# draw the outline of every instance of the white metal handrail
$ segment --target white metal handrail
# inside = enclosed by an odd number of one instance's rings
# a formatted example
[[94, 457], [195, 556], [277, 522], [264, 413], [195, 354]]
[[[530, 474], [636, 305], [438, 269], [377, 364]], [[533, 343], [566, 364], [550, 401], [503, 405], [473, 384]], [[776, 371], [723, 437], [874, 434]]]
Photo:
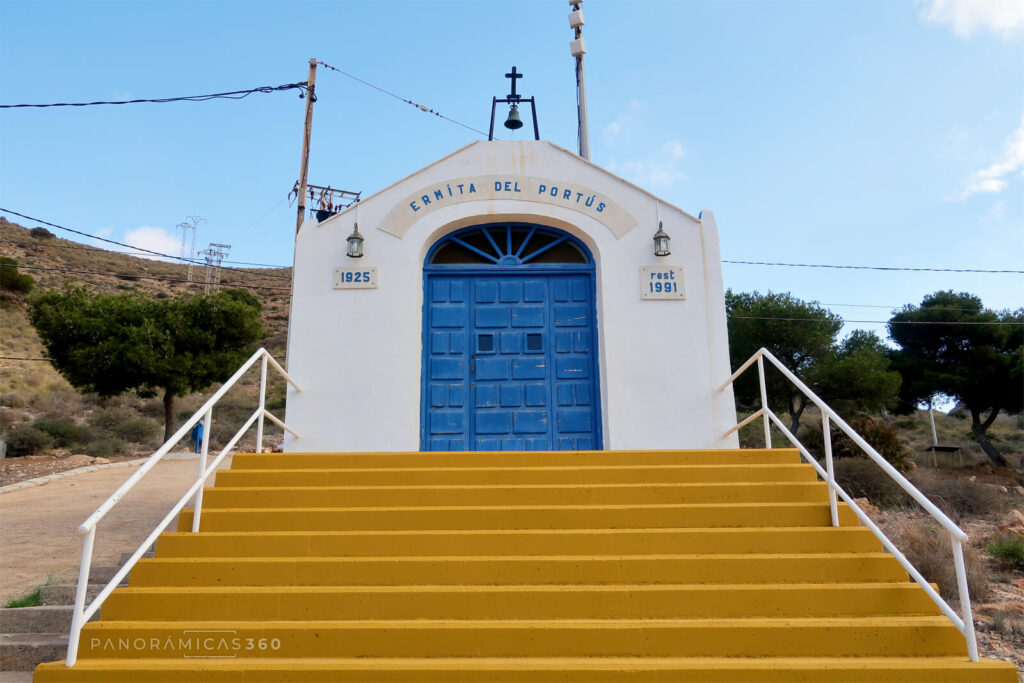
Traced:
[[[199, 532], [202, 508], [203, 488], [206, 482], [253, 424], [257, 422], [256, 451], [260, 451], [263, 443], [264, 417], [296, 437], [300, 436], [266, 409], [266, 389], [268, 364], [298, 391], [302, 390], [266, 349], [262, 348], [256, 352], [129, 478], [79, 526], [78, 532], [85, 536], [69, 637], [66, 666], [73, 666], [77, 660], [81, 629], [100, 608], [103, 602], [128, 574], [142, 556], [178, 515], [190, 499], [194, 497], [192, 533]], [[204, 427], [196, 480], [87, 607], [85, 605], [97, 525], [123, 498], [129, 490], [163, 458], [201, 419]], [[261, 361], [259, 406], [211, 463], [207, 464], [213, 407], [257, 361]]]
[[[837, 503], [837, 496], [847, 503], [862, 523], [878, 537], [886, 550], [894, 556], [965, 637], [970, 661], [979, 661], [979, 656], [968, 587], [963, 547], [969, 540], [967, 534], [936, 506], [852, 428], [830, 407], [765, 348], [761, 348], [732, 375], [718, 390], [723, 391], [732, 385], [736, 379], [756, 362], [758, 370], [761, 400], [761, 408], [724, 434], [728, 436], [759, 417], [763, 417], [766, 448], [771, 448], [770, 425], [774, 424], [798, 450], [828, 485], [832, 526], [839, 526]], [[957, 614], [886, 535], [860, 508], [853, 499], [835, 480], [833, 464], [830, 422], [834, 423], [942, 526], [950, 535], [957, 579], [961, 615]], [[768, 360], [793, 384], [821, 410], [826, 467], [822, 467], [768, 406], [764, 367], [764, 359]]]

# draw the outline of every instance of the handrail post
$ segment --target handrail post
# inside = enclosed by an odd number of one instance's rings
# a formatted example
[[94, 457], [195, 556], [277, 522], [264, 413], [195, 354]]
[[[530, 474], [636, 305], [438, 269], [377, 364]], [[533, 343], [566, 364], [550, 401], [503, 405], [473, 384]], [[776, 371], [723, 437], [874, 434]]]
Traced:
[[268, 364], [266, 352], [262, 357], [259, 402], [259, 417], [257, 422], [256, 443], [255, 453], [262, 453], [265, 411], [266, 397], [267, 373]]
[[835, 488], [836, 484], [833, 462], [833, 455], [830, 428], [830, 420], [827, 412], [822, 412], [822, 424], [827, 477], [828, 490], [830, 510], [832, 526], [836, 527], [839, 526], [837, 503], [837, 497]]
[[68, 647], [65, 663], [69, 668], [76, 663], [81, 630], [83, 626], [85, 603], [89, 582], [93, 549], [97, 527], [93, 526], [89, 530], [84, 538], [82, 555], [71, 625], [70, 624]]
[[965, 562], [962, 542], [950, 533], [950, 537], [952, 545], [958, 588], [959, 598], [963, 623], [963, 631], [967, 644], [970, 661], [979, 662], [979, 655], [967, 580]]
[[766, 384], [763, 358], [762, 354], [757, 356], [757, 363], [761, 396], [761, 405], [765, 412], [763, 416], [765, 443], [765, 448], [772, 448], [770, 429], [770, 419], [767, 412], [768, 408]]
[[[200, 480], [204, 479], [206, 470], [211, 426], [212, 426], [212, 406], [207, 412], [203, 419], [203, 433], [201, 450], [199, 462], [198, 477]], [[197, 533], [200, 527], [200, 522], [205, 482], [201, 482], [195, 496], [193, 509], [192, 532]]]

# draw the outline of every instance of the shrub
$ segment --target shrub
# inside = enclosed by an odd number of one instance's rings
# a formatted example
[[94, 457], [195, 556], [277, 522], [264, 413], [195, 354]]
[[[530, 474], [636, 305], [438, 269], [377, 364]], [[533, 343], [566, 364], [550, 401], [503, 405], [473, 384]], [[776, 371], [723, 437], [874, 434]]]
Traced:
[[116, 436], [131, 442], [144, 442], [154, 435], [158, 431], [159, 427], [156, 423], [147, 418], [140, 417], [126, 420], [112, 427], [111, 430]]
[[998, 497], [993, 495], [993, 490], [980, 483], [955, 479], [942, 479], [919, 471], [913, 482], [921, 491], [926, 496], [948, 515], [957, 521], [968, 515], [984, 515], [997, 511], [1002, 507], [1002, 503]]
[[99, 457], [108, 458], [114, 455], [123, 454], [127, 454], [131, 452], [126, 442], [121, 439], [110, 437], [98, 439], [91, 442], [84, 447], [83, 452], [92, 457]]
[[835, 476], [840, 486], [853, 498], [866, 498], [873, 504], [881, 508], [893, 508], [907, 506], [912, 500], [899, 484], [886, 473], [873, 461], [864, 456], [843, 458], [834, 462]]
[[991, 613], [992, 623], [991, 629], [1009, 639], [1024, 639], [1024, 618], [1017, 612], [1006, 610], [998, 610]]
[[143, 400], [136, 410], [144, 416], [162, 421], [164, 418], [164, 407], [161, 399], [151, 399], [147, 400]]
[[25, 294], [31, 291], [34, 285], [34, 280], [30, 275], [19, 273], [17, 266], [17, 260], [9, 257], [0, 257], [0, 289], [16, 293]]
[[25, 408], [29, 406], [29, 397], [25, 393], [17, 391], [11, 391], [1, 394], [0, 395], [0, 406], [14, 408]]
[[133, 419], [132, 415], [128, 412], [122, 409], [116, 408], [107, 408], [96, 412], [88, 419], [89, 423], [98, 428], [108, 431], [113, 431], [120, 425], [125, 423]]
[[[949, 601], [958, 599], [958, 585], [948, 532], [929, 519], [901, 520], [898, 524], [885, 529], [887, 535], [929, 582], [936, 583], [942, 596]], [[964, 554], [970, 597], [980, 602], [988, 598], [991, 590], [989, 570], [976, 549], [965, 544]]]
[[[904, 470], [908, 467], [910, 453], [900, 440], [898, 432], [881, 420], [866, 417], [850, 420], [850, 426], [873, 447], [891, 464], [898, 469]], [[843, 432], [833, 429], [832, 433], [833, 455], [838, 458], [857, 456], [862, 455], [863, 451]]]
[[23, 426], [13, 429], [7, 436], [7, 456], [16, 457], [36, 454], [53, 446], [54, 440], [50, 435], [32, 426]]
[[74, 448], [87, 443], [91, 437], [91, 432], [88, 427], [76, 424], [64, 419], [43, 417], [38, 419], [34, 422], [33, 427], [51, 436], [55, 445], [62, 448]]
[[1009, 533], [995, 536], [990, 542], [987, 547], [988, 554], [994, 558], [1002, 568], [1013, 570], [1024, 570], [1024, 536], [1016, 534]]
[[0, 430], [5, 432], [10, 429], [21, 421], [21, 414], [17, 411], [13, 409], [5, 407], [0, 407]]
[[48, 239], [56, 237], [54, 234], [45, 228], [41, 227], [36, 227], [29, 230], [30, 236], [37, 239]]

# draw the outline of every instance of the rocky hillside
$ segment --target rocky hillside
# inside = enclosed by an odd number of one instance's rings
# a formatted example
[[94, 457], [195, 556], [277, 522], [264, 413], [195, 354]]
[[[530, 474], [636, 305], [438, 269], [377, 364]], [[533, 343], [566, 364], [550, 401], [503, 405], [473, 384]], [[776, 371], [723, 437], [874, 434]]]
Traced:
[[[0, 299], [0, 415], [0, 430], [8, 446], [8, 456], [27, 455], [34, 459], [15, 464], [11, 457], [0, 468], [0, 484], [89, 463], [85, 458], [117, 459], [148, 453], [159, 445], [163, 415], [159, 398], [129, 394], [107, 399], [78, 393], [44, 359], [44, 349], [27, 316], [25, 296], [5, 291]], [[19, 225], [0, 217], [0, 256], [17, 259], [19, 271], [35, 279], [35, 289], [63, 288], [66, 284], [86, 285], [106, 295], [137, 290], [157, 298], [204, 291], [205, 266], [195, 265], [190, 283], [187, 264], [140, 258], [60, 238], [45, 228]], [[291, 269], [222, 268], [221, 287], [244, 287], [261, 300], [263, 322], [268, 335], [261, 344], [282, 360], [285, 354]], [[258, 380], [254, 373], [226, 398], [212, 433], [215, 444], [229, 437], [241, 423], [232, 421], [253, 411]], [[181, 399], [178, 404], [179, 420], [189, 417], [213, 389]], [[272, 381], [269, 396], [283, 408], [283, 384]]]

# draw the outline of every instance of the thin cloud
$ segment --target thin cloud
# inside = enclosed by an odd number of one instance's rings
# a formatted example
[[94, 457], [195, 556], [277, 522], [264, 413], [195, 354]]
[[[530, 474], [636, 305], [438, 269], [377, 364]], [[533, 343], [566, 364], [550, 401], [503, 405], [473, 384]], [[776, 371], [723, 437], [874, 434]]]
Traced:
[[630, 132], [634, 128], [638, 113], [646, 110], [647, 106], [646, 102], [639, 100], [632, 100], [629, 104], [628, 109], [618, 117], [607, 124], [602, 129], [602, 133], [605, 137], [606, 143], [612, 144], [625, 132]]
[[669, 140], [662, 144], [658, 151], [644, 159], [633, 161], [627, 161], [620, 164], [613, 159], [609, 162], [607, 169], [612, 173], [616, 173], [642, 187], [669, 187], [683, 180], [687, 177], [680, 167], [686, 152], [685, 147], [677, 140]]
[[1024, 117], [1022, 117], [1021, 124], [1007, 139], [1004, 143], [1002, 155], [999, 159], [987, 167], [977, 171], [967, 178], [960, 194], [954, 198], [962, 201], [976, 194], [985, 193], [1000, 193], [1008, 187], [1010, 177], [1016, 174], [1024, 178]]
[[[159, 252], [173, 256], [180, 252], [181, 242], [179, 238], [169, 233], [161, 227], [147, 226], [142, 226], [134, 230], [127, 232], [124, 241], [133, 247]], [[137, 253], [138, 257], [160, 260], [160, 257], [151, 254]]]
[[964, 38], [970, 37], [980, 30], [987, 30], [1005, 39], [1010, 39], [1024, 32], [1024, 3], [1020, 0], [918, 0], [918, 4], [922, 6], [920, 14], [921, 18], [930, 23], [949, 25], [957, 36]]

